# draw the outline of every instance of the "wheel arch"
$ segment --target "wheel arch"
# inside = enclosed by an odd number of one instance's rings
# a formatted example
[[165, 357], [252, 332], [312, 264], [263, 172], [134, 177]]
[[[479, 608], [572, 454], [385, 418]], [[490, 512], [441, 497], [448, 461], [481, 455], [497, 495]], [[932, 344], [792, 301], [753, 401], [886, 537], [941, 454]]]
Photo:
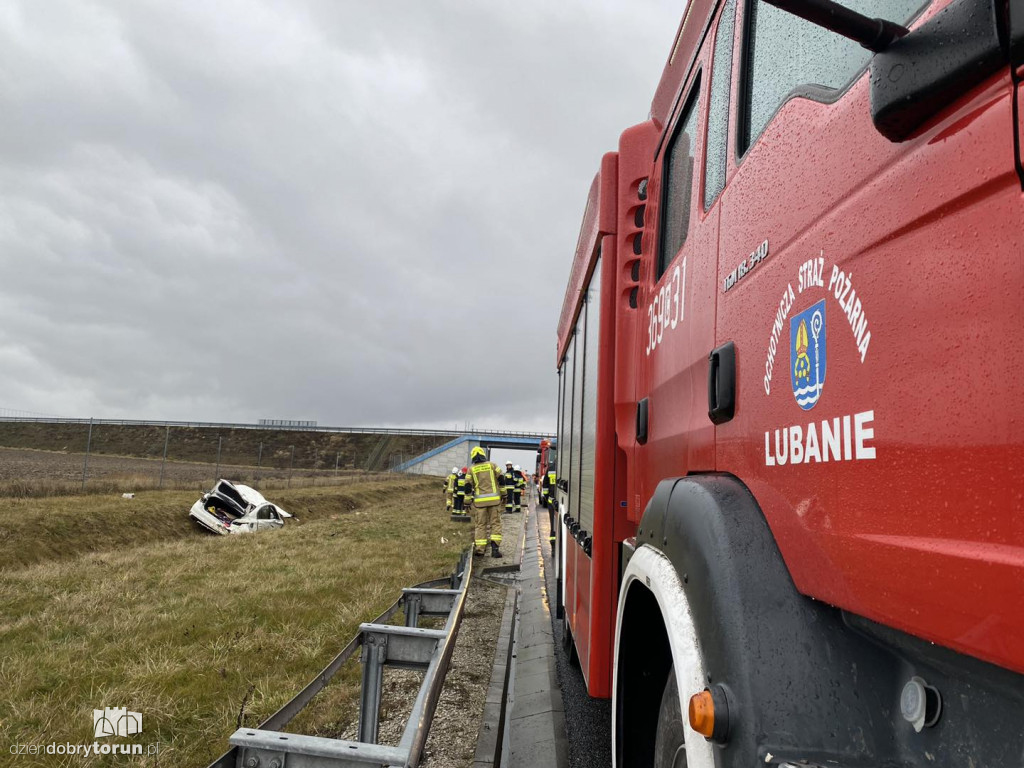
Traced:
[[[653, 764], [660, 705], [665, 686], [674, 667], [681, 704], [683, 691], [702, 685], [705, 674], [692, 616], [688, 610], [682, 587], [671, 563], [662, 552], [651, 546], [643, 546], [633, 554], [626, 566], [616, 622], [615, 661], [613, 679], [613, 752], [617, 768], [645, 768]], [[688, 762], [686, 768], [713, 768], [715, 762], [711, 745], [684, 723]]]
[[[661, 695], [672, 666], [669, 638], [658, 602], [651, 590], [638, 581], [632, 580], [624, 589], [620, 602], [617, 637], [615, 670], [613, 675], [616, 706], [613, 710], [613, 747], [618, 768], [633, 768], [652, 764]], [[623, 734], [629, 734], [629, 748], [625, 748]]]
[[[641, 588], [658, 598], [659, 620], [647, 619], [640, 625], [650, 632], [660, 624], [674, 652], [681, 703], [707, 685], [723, 684], [730, 696], [730, 733], [726, 744], [714, 746], [714, 765], [739, 766], [801, 760], [827, 762], [841, 758], [844, 765], [877, 765], [879, 758], [895, 753], [891, 730], [865, 727], [874, 720], [889, 720], [900, 691], [891, 691], [899, 677], [896, 660], [845, 627], [841, 612], [798, 594], [762, 512], [747, 488], [734, 476], [714, 474], [664, 480], [657, 488], [637, 529], [636, 548], [625, 567], [616, 632], [616, 675], [635, 673], [635, 667], [654, 664], [651, 660], [631, 661], [622, 657], [640, 655], [627, 644], [620, 654], [619, 642], [630, 639], [629, 612], [643, 592], [631, 593], [639, 579], [630, 577], [631, 570], [648, 571], [652, 551], [667, 565], [653, 570]], [[689, 614], [699, 648], [700, 676], [681, 674], [674, 634], [680, 631], [679, 605]], [[628, 695], [612, 708], [615, 715], [635, 705], [635, 697], [621, 690], [617, 678], [614, 692]], [[858, 685], [857, 676], [872, 677], [871, 686]], [[634, 568], [638, 555], [645, 560], [641, 569]], [[888, 677], [888, 685], [875, 683]]]
[[[632, 614], [625, 613], [644, 590], [654, 596], [659, 618], [646, 617], [638, 626], [654, 633], [660, 625], [676, 664], [681, 704], [705, 685], [723, 684], [728, 691], [730, 730], [726, 744], [714, 748], [715, 765], [727, 768], [784, 763], [855, 766], [902, 765], [964, 765], [972, 758], [979, 765], [1010, 765], [1024, 753], [1024, 677], [805, 597], [797, 592], [759, 504], [741, 481], [732, 475], [710, 474], [664, 480], [659, 484], [641, 520], [631, 557], [624, 553], [624, 576], [616, 627], [616, 675], [634, 673], [637, 664], [653, 663], [624, 660], [618, 642]], [[925, 679], [941, 692], [945, 703], [939, 723], [918, 733], [899, 714], [902, 686], [916, 675]], [[682, 616], [689, 615], [699, 650], [700, 677], [680, 675], [677, 635], [684, 630]], [[615, 701], [612, 725], [623, 704]], [[639, 656], [634, 643], [629, 656]]]

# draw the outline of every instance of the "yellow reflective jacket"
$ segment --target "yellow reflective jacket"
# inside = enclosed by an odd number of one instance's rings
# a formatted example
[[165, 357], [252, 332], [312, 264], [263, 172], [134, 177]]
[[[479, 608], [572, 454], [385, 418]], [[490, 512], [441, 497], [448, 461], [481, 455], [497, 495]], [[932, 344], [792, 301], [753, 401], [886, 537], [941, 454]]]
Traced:
[[472, 465], [471, 470], [474, 492], [473, 505], [479, 507], [486, 507], [498, 505], [502, 498], [502, 488], [498, 481], [499, 473], [497, 466], [493, 462], [486, 461]]
[[445, 490], [450, 493], [454, 491], [455, 487], [456, 477], [457, 477], [454, 473], [450, 473], [446, 479], [445, 486]]

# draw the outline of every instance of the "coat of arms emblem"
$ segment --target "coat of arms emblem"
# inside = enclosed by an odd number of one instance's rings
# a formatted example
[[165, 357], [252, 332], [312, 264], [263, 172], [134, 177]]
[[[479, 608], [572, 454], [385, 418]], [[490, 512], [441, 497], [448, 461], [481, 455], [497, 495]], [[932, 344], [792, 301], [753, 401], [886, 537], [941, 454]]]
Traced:
[[827, 357], [826, 334], [826, 301], [822, 300], [791, 318], [790, 323], [790, 372], [793, 391], [797, 403], [803, 410], [810, 410], [818, 402], [825, 382]]

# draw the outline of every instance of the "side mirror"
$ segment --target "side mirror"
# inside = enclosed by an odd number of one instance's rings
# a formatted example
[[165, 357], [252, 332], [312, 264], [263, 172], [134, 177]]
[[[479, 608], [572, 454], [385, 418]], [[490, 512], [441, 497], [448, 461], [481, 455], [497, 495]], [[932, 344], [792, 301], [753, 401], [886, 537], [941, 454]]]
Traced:
[[995, 0], [955, 0], [928, 21], [875, 56], [871, 64], [871, 104], [872, 120], [881, 134], [894, 143], [905, 140], [935, 114], [1008, 64], [1009, 57], [1000, 41]]
[[997, 72], [1024, 53], [1024, 20], [1009, 10], [1007, 41], [1000, 41], [1000, 14], [1005, 13], [1003, 0], [955, 0], [912, 32], [890, 21], [866, 17], [830, 0], [763, 0], [769, 4], [857, 42], [876, 53], [871, 62], [871, 118], [881, 134], [894, 143], [904, 141], [929, 119], [963, 94]]

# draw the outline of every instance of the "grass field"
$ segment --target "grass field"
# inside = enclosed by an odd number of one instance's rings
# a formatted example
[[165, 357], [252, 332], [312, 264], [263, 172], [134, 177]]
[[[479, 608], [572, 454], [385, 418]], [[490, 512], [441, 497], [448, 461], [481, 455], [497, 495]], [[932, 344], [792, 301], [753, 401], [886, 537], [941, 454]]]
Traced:
[[[470, 533], [446, 520], [436, 480], [406, 479], [336, 488], [312, 488], [277, 492], [270, 497], [299, 517], [279, 532], [220, 538], [194, 531], [185, 514], [195, 495], [183, 492], [148, 492], [131, 501], [94, 496], [9, 501], [0, 514], [0, 675], [0, 763], [21, 766], [96, 766], [101, 765], [202, 766], [218, 755], [239, 723], [254, 725], [278, 708], [326, 664], [355, 633], [359, 623], [375, 616], [397, 598], [402, 587], [449, 573]], [[15, 744], [91, 743], [92, 708], [121, 705], [144, 715], [144, 734], [126, 741], [160, 745], [157, 757], [102, 757], [9, 756]], [[331, 728], [334, 723], [308, 722], [310, 729]]]
[[83, 489], [84, 454], [32, 449], [0, 448], [0, 498], [37, 498], [61, 495], [100, 494], [117, 494], [150, 490], [208, 490], [218, 478], [224, 477], [263, 489], [325, 485], [382, 479], [387, 473], [371, 473], [360, 470], [317, 469], [207, 463], [111, 455], [91, 454], [88, 459], [87, 480]]

